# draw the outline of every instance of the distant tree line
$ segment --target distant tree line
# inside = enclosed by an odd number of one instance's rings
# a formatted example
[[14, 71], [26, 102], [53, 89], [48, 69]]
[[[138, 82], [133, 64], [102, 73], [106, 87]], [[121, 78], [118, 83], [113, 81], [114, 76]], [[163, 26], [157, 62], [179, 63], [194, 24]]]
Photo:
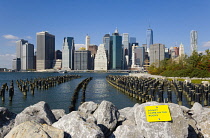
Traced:
[[187, 55], [179, 57], [176, 59], [166, 59], [159, 62], [159, 67], [157, 63], [152, 64], [148, 69], [148, 72], [151, 74], [156, 75], [160, 75], [168, 77], [194, 77], [203, 78], [210, 77], [210, 51], [209, 49], [205, 51], [205, 54], [194, 51], [193, 52], [191, 56], [187, 56]]

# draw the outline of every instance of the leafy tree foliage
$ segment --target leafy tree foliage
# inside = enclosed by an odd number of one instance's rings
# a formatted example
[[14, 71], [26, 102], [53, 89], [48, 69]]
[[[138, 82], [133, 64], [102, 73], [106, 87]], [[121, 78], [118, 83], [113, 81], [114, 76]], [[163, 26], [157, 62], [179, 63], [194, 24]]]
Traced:
[[182, 57], [178, 59], [180, 60], [166, 59], [161, 61], [158, 68], [157, 63], [152, 64], [148, 69], [149, 73], [153, 74], [154, 75], [161, 75], [169, 77], [197, 77], [201, 78], [210, 77], [210, 51], [209, 49], [205, 51], [205, 54], [199, 53], [195, 51], [193, 51], [192, 55], [188, 57], [189, 56]]

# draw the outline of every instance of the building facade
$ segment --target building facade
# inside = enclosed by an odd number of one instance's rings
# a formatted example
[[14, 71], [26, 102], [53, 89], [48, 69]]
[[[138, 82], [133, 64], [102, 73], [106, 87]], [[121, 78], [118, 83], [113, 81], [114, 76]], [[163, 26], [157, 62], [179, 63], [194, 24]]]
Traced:
[[123, 66], [124, 64], [123, 69], [127, 69], [128, 67], [129, 62], [128, 58], [125, 57], [128, 56], [129, 58], [129, 34], [127, 33], [123, 33], [122, 38], [123, 50], [123, 54], [122, 52], [123, 56]]
[[179, 56], [182, 57], [185, 55], [184, 50], [184, 46], [181, 42], [179, 49]]
[[86, 41], [85, 46], [86, 44], [86, 49], [87, 51], [90, 44], [90, 36], [86, 35]]
[[150, 65], [154, 63], [155, 63], [155, 64], [158, 68], [159, 66], [160, 61], [165, 59], [165, 45], [161, 44], [154, 44], [150, 45]]
[[90, 70], [91, 68], [92, 63], [91, 63], [92, 61], [91, 56], [91, 52], [87, 50], [76, 50], [74, 53], [74, 70]]
[[74, 45], [74, 38], [72, 37], [65, 37], [64, 39], [62, 51], [62, 69], [65, 70], [73, 69], [74, 67], [74, 48], [75, 50]]
[[34, 45], [29, 43], [25, 43], [22, 48], [22, 56], [21, 61], [22, 59], [21, 66], [21, 70], [30, 70], [34, 69]]
[[123, 54], [122, 43], [122, 36], [120, 36], [117, 29], [116, 29], [114, 33], [112, 34], [111, 39], [110, 51], [111, 55], [110, 56], [110, 69], [115, 70], [121, 70], [123, 66], [123, 56], [122, 52]]
[[190, 34], [190, 38], [191, 48], [191, 54], [193, 51], [197, 51], [197, 43], [198, 37], [197, 32], [198, 31], [192, 30]]
[[151, 45], [153, 44], [153, 30], [151, 29], [147, 29], [146, 34], [146, 38], [147, 44], [146, 42], [147, 46], [146, 51], [149, 52], [150, 46]]
[[107, 56], [106, 51], [104, 45], [105, 44], [100, 44], [98, 48], [97, 53], [95, 57], [94, 64], [94, 70], [107, 70]]
[[55, 36], [51, 34], [50, 34], [47, 32], [40, 32], [36, 34], [37, 36], [37, 45], [36, 62], [36, 69], [39, 70], [51, 69], [52, 68], [55, 55]]

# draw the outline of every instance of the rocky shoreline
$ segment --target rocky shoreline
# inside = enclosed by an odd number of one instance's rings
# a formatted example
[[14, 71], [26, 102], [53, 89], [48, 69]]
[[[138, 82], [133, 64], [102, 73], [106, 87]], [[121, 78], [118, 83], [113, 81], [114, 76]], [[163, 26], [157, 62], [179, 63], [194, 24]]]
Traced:
[[[0, 137], [11, 138], [29, 138], [27, 137], [35, 138], [39, 137], [48, 138], [103, 138], [112, 138], [185, 138], [210, 137], [210, 108], [206, 107], [202, 107], [199, 103], [195, 103], [191, 109], [171, 103], [165, 103], [149, 102], [142, 104], [136, 104], [132, 107], [128, 107], [118, 110], [110, 101], [103, 101], [99, 104], [92, 102], [85, 102], [79, 107], [78, 111], [74, 111], [66, 115], [63, 109], [50, 109], [49, 105], [46, 102], [42, 101], [34, 105], [27, 107], [21, 113], [17, 114], [11, 112], [7, 109], [3, 107], [0, 107]], [[172, 121], [164, 122], [147, 122], [145, 111], [145, 106], [153, 106], [156, 105], [168, 105], [172, 119]]]

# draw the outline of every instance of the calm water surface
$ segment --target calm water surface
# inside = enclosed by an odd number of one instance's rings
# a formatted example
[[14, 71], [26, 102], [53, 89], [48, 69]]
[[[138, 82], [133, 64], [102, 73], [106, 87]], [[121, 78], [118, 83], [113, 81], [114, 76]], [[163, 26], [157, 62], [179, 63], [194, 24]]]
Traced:
[[[17, 113], [21, 112], [23, 109], [40, 101], [44, 101], [48, 103], [51, 109], [64, 109], [68, 114], [68, 106], [69, 108], [71, 98], [76, 87], [81, 81], [88, 77], [93, 77], [93, 78], [89, 83], [86, 90], [86, 101], [93, 101], [99, 104], [102, 100], [106, 100], [112, 102], [119, 109], [130, 106], [132, 106], [137, 102], [136, 100], [131, 98], [117, 90], [113, 87], [109, 85], [106, 81], [105, 77], [110, 74], [117, 75], [128, 75], [125, 73], [68, 73], [71, 74], [75, 74], [83, 76], [79, 79], [75, 79], [65, 83], [59, 84], [61, 85], [56, 85], [56, 87], [52, 87], [47, 90], [41, 90], [35, 89], [34, 97], [29, 91], [27, 97], [24, 97], [22, 93], [20, 91], [16, 84], [16, 80], [21, 80], [19, 79], [25, 80], [28, 78], [29, 80], [32, 79], [40, 77], [45, 78], [45, 77], [54, 76], [61, 76], [65, 74], [53, 73], [34, 73], [30, 72], [26, 73], [20, 72], [14, 72], [6, 73], [2, 72], [1, 74], [0, 72], [0, 85], [4, 84], [5, 83], [10, 84], [11, 80], [14, 80], [14, 86], [15, 92], [12, 103], [8, 99], [8, 93], [6, 90], [5, 95], [5, 99], [6, 99], [3, 103], [0, 98], [0, 106], [8, 108], [11, 111]], [[77, 104], [77, 108], [79, 104], [81, 99], [81, 95], [79, 95], [79, 98]], [[81, 91], [80, 94], [82, 94]]]
[[[76, 74], [81, 76], [81, 78], [75, 79], [50, 88], [46, 90], [42, 90], [36, 89], [33, 96], [29, 91], [27, 97], [24, 97], [22, 93], [17, 86], [16, 81], [21, 79], [25, 81], [28, 77], [28, 80], [36, 78], [45, 78], [51, 76], [62, 76], [66, 74], [52, 73], [40, 73], [30, 72], [26, 73], [20, 72], [9, 72], [11, 73], [4, 72], [0, 72], [0, 85], [6, 83], [10, 85], [11, 80], [14, 80], [14, 86], [15, 92], [12, 103], [8, 99], [8, 91], [5, 92], [5, 99], [6, 99], [3, 103], [0, 96], [0, 106], [8, 108], [11, 111], [17, 113], [21, 112], [23, 109], [40, 101], [44, 101], [48, 103], [51, 109], [64, 109], [68, 114], [68, 108], [70, 105], [71, 98], [75, 89], [80, 82], [86, 78], [93, 77], [87, 86], [86, 93], [86, 101], [92, 101], [98, 103], [104, 100], [110, 101], [119, 109], [126, 107], [132, 106], [139, 101], [130, 97], [119, 91], [112, 86], [108, 84], [106, 80], [106, 76], [111, 74], [114, 75], [129, 75], [126, 73], [68, 73], [68, 75], [72, 74]], [[78, 101], [76, 105], [78, 107], [81, 101], [82, 92], [80, 92], [78, 97]], [[177, 104], [176, 97], [175, 93], [172, 93], [172, 102]], [[183, 105], [190, 107], [185, 98], [183, 95]], [[166, 98], [166, 92], [164, 92], [164, 98]]]

